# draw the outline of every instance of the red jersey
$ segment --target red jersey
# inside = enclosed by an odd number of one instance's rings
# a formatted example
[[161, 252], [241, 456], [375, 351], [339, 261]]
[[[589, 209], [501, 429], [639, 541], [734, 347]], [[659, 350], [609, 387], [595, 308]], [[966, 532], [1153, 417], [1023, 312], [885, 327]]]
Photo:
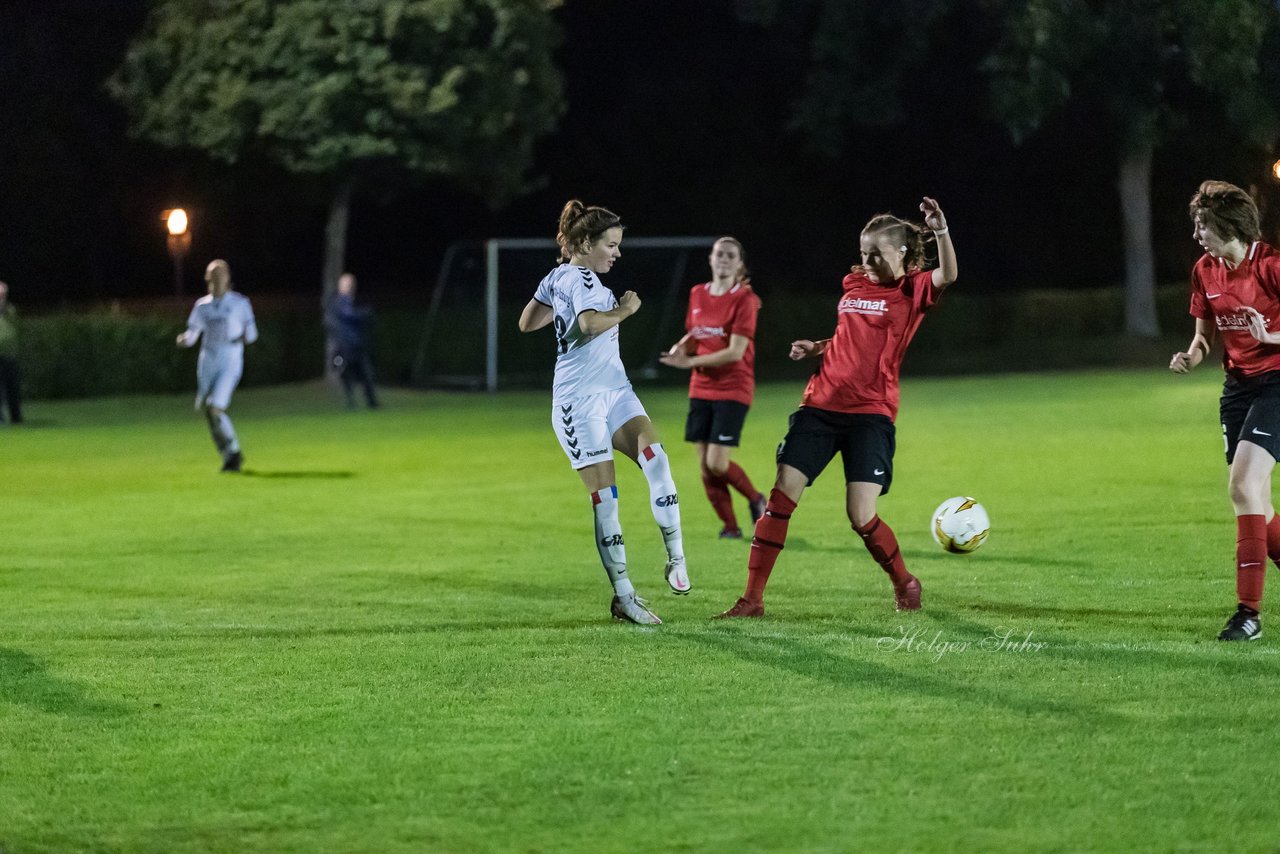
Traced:
[[729, 346], [731, 335], [736, 334], [749, 339], [742, 359], [724, 365], [694, 368], [691, 373], [689, 397], [708, 400], [730, 400], [750, 405], [753, 399], [754, 387], [754, 339], [761, 302], [748, 283], [738, 282], [722, 295], [712, 294], [709, 282], [695, 286], [691, 292], [686, 318], [686, 328], [695, 345], [693, 356], [717, 352]]
[[843, 281], [844, 293], [838, 304], [837, 328], [819, 368], [806, 387], [801, 405], [842, 413], [880, 413], [894, 420], [898, 409], [900, 368], [906, 349], [923, 319], [923, 313], [936, 302], [941, 292], [933, 285], [931, 271], [910, 274], [888, 285], [873, 282], [864, 272], [847, 274]]
[[1267, 244], [1254, 241], [1239, 266], [1232, 271], [1222, 259], [1206, 254], [1192, 268], [1190, 310], [1192, 317], [1213, 321], [1223, 342], [1223, 364], [1226, 371], [1237, 376], [1251, 376], [1280, 369], [1280, 345], [1261, 343], [1250, 334], [1244, 307], [1254, 308], [1266, 318], [1268, 330], [1280, 330], [1280, 254]]

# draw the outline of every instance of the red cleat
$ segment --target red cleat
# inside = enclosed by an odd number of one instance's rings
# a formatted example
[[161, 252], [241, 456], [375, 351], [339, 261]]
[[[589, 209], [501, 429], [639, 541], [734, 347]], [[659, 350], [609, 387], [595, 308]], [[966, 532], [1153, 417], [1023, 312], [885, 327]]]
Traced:
[[739, 618], [756, 618], [764, 616], [763, 602], [753, 602], [741, 596], [731, 608], [715, 616], [714, 619]]
[[896, 610], [900, 611], [919, 610], [921, 606], [921, 584], [916, 577], [908, 575], [907, 580], [900, 584], [894, 583], [894, 589]]

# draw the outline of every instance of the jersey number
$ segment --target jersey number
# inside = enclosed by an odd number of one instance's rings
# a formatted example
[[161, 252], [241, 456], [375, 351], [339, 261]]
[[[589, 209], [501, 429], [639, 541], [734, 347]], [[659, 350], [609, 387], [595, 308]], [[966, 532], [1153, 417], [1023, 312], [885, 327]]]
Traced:
[[554, 319], [554, 324], [556, 335], [556, 339], [557, 355], [562, 355], [566, 353], [568, 348], [568, 342], [566, 337], [567, 331], [567, 325], [561, 317], [557, 316]]

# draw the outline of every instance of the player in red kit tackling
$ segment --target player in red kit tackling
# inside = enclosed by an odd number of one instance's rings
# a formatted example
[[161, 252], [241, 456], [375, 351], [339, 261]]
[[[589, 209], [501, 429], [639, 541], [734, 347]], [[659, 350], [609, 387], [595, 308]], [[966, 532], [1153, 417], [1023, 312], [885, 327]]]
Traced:
[[747, 499], [753, 524], [764, 512], [765, 496], [756, 489], [743, 469], [731, 459], [732, 448], [737, 447], [754, 392], [754, 339], [760, 303], [749, 282], [742, 246], [735, 238], [726, 236], [715, 241], [709, 259], [713, 280], [692, 288], [686, 319], [687, 334], [659, 359], [665, 365], [692, 370], [689, 393], [690, 407], [686, 423], [686, 441], [696, 444], [705, 491], [723, 526], [719, 537], [739, 539], [743, 536], [732, 505], [730, 485]]
[[1268, 557], [1280, 563], [1280, 524], [1271, 501], [1271, 476], [1280, 452], [1280, 254], [1259, 239], [1261, 233], [1257, 203], [1243, 190], [1227, 182], [1205, 181], [1189, 203], [1194, 237], [1206, 253], [1192, 268], [1190, 313], [1195, 319], [1195, 333], [1187, 351], [1174, 354], [1169, 367], [1176, 373], [1188, 373], [1208, 355], [1216, 338], [1222, 337], [1225, 378], [1219, 411], [1229, 472], [1229, 493], [1237, 520], [1236, 575], [1238, 606], [1217, 638], [1224, 641], [1255, 640], [1261, 636], [1260, 610]]
[[[764, 614], [763, 593], [774, 564], [785, 543], [789, 521], [803, 493], [839, 451], [843, 461], [848, 519], [872, 556], [890, 578], [898, 610], [917, 610], [921, 603], [921, 583], [906, 570], [894, 533], [877, 514], [877, 498], [888, 491], [892, 481], [900, 366], [906, 350], [926, 312], [957, 276], [956, 256], [944, 214], [935, 200], [925, 197], [920, 205], [925, 227], [883, 213], [871, 219], [860, 234], [861, 262], [844, 278], [834, 337], [823, 341], [799, 340], [791, 343], [791, 359], [822, 358], [821, 364], [805, 390], [800, 407], [791, 417], [789, 429], [777, 452], [777, 477], [764, 514], [754, 528], [745, 594], [721, 617], [758, 617]], [[928, 231], [936, 241], [938, 267], [925, 271]]]

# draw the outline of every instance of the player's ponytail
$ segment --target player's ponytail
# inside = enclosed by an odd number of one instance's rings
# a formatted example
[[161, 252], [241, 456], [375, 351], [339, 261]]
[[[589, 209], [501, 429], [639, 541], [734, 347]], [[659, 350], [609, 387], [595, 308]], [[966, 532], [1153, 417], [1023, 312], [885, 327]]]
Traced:
[[621, 219], [617, 215], [605, 208], [596, 206], [587, 207], [581, 200], [571, 199], [565, 205], [560, 215], [556, 240], [560, 247], [561, 261], [569, 261], [576, 252], [583, 253], [606, 231], [615, 227], [622, 228]]

